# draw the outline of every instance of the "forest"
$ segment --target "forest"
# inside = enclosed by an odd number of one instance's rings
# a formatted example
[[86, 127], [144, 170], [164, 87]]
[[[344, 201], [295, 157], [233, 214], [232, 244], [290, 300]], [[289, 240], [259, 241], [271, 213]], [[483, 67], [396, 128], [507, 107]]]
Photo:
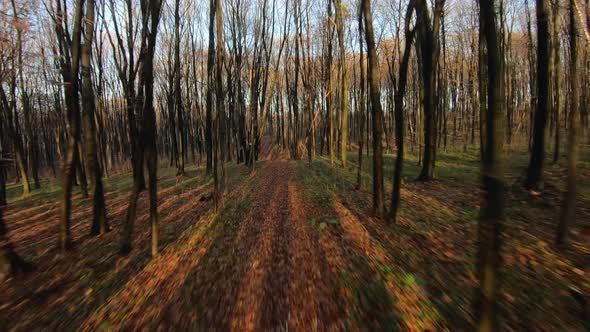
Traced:
[[143, 330], [202, 331], [588, 331], [590, 325], [590, 0], [1, 0], [0, 5], [0, 331], [112, 331]]

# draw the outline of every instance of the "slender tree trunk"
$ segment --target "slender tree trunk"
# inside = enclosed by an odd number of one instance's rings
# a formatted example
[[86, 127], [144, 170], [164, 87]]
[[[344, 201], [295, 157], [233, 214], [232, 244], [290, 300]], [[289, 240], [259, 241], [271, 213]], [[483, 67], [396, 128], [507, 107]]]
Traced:
[[[63, 252], [71, 247], [70, 227], [72, 186], [75, 179], [76, 171], [79, 161], [79, 155], [78, 144], [80, 140], [80, 116], [78, 90], [78, 82], [79, 60], [81, 37], [81, 26], [83, 7], [83, 0], [77, 0], [75, 9], [72, 42], [69, 46], [70, 50], [63, 49], [63, 52], [68, 54], [69, 61], [62, 64], [62, 74], [65, 85], [65, 92], [67, 111], [67, 116], [69, 124], [69, 132], [66, 156], [62, 173], [62, 190], [61, 213], [59, 232], [59, 246]], [[60, 22], [56, 22], [56, 29], [59, 38], [65, 43], [64, 30]]]
[[7, 122], [6, 128], [8, 131], [8, 135], [13, 138], [12, 145], [13, 143], [15, 158], [15, 163], [17, 171], [17, 178], [19, 174], [22, 185], [22, 196], [25, 197], [29, 196], [31, 191], [30, 188], [28, 173], [24, 156], [24, 152], [20, 135], [16, 131], [14, 127], [14, 122], [12, 117], [12, 113], [8, 99], [2, 85], [0, 84], [1, 112], [2, 116], [6, 116]]
[[364, 127], [366, 108], [366, 93], [365, 74], [366, 66], [363, 57], [363, 20], [362, 11], [359, 11], [358, 19], [359, 31], [359, 43], [360, 49], [359, 56], [360, 78], [360, 86], [358, 106], [359, 117], [359, 147], [358, 156], [357, 179], [357, 183], [356, 188], [360, 190], [362, 186], [362, 168], [364, 141]]
[[373, 29], [371, 7], [371, 0], [363, 0], [361, 5], [365, 21], [365, 35], [367, 47], [368, 59], [368, 78], [370, 93], [372, 112], [373, 140], [373, 212], [381, 219], [384, 214], [384, 195], [382, 141], [383, 119], [379, 86], [380, 76]]
[[[216, 69], [216, 96], [217, 128], [216, 132], [217, 138], [216, 142], [219, 153], [217, 160], [219, 164], [221, 173], [218, 181], [217, 202], [221, 197], [225, 188], [226, 174], [225, 163], [226, 159], [225, 148], [226, 133], [225, 114], [225, 104], [223, 77], [224, 51], [223, 30], [223, 16], [221, 0], [216, 0], [216, 40], [217, 44], [215, 61]], [[256, 131], [255, 136], [259, 135]]]
[[538, 29], [537, 36], [538, 40], [537, 57], [537, 97], [538, 97], [534, 119], [532, 151], [525, 182], [525, 188], [538, 191], [543, 190], [543, 173], [545, 158], [545, 133], [547, 118], [549, 111], [549, 86], [550, 54], [549, 11], [548, 0], [537, 0], [537, 21]]
[[[16, 28], [17, 32], [18, 63], [19, 69], [18, 68], [20, 87], [20, 95], [23, 109], [26, 139], [27, 145], [27, 156], [26, 161], [28, 162], [27, 169], [31, 171], [36, 190], [40, 188], [38, 172], [38, 163], [36, 151], [36, 140], [32, 130], [31, 115], [31, 108], [29, 96], [25, 86], [25, 82], [23, 74], [24, 66], [23, 59], [22, 36], [22, 32], [21, 28]], [[11, 1], [15, 22], [19, 20], [16, 7], [14, 0]], [[26, 179], [28, 183], [28, 177]]]
[[[333, 164], [335, 159], [335, 149], [334, 142], [335, 138], [334, 125], [333, 95], [332, 70], [332, 51], [333, 29], [331, 25], [328, 27], [327, 46], [327, 56], [326, 54], [327, 62], [325, 70], [326, 72], [326, 106], [328, 114], [329, 133], [328, 140], [328, 146], [330, 158], [330, 163]], [[332, 0], [328, 0], [328, 18], [330, 22], [332, 19], [332, 12], [331, 8]]]
[[426, 0], [418, 0], [416, 4], [417, 20], [416, 22], [419, 45], [417, 52], [420, 58], [423, 88], [422, 102], [424, 113], [424, 144], [422, 168], [417, 180], [427, 181], [433, 178], [434, 155], [435, 141], [435, 111], [437, 103], [436, 98], [436, 82], [438, 58], [438, 34], [440, 18], [442, 14], [442, 10], [445, 0], [435, 0], [434, 24], [430, 22], [430, 17]]
[[208, 49], [207, 72], [207, 81], [206, 104], [206, 121], [205, 138], [207, 158], [207, 174], [212, 174], [213, 170], [213, 125], [212, 120], [213, 98], [213, 86], [214, 82], [213, 79], [215, 56], [215, 0], [210, 0], [209, 9], [209, 32], [208, 36], [209, 42]]
[[560, 106], [561, 98], [560, 92], [561, 86], [561, 75], [560, 71], [561, 67], [560, 51], [559, 20], [559, 0], [553, 0], [552, 7], [552, 40], [553, 44], [552, 51], [554, 52], [553, 57], [553, 107], [555, 122], [555, 132], [554, 145], [553, 164], [558, 162], [560, 151]]
[[498, 36], [494, 1], [481, 1], [480, 6], [480, 24], [484, 27], [482, 32], [486, 35], [480, 37], [486, 39], [487, 57], [487, 79], [488, 107], [486, 115], [486, 136], [484, 154], [482, 160], [482, 179], [485, 195], [484, 204], [480, 212], [478, 227], [478, 248], [476, 268], [479, 286], [476, 290], [475, 309], [476, 327], [478, 331], [497, 331], [500, 327], [498, 321], [497, 299], [499, 294], [499, 270], [501, 262], [500, 252], [501, 248], [501, 237], [504, 203], [504, 185], [502, 163], [502, 149], [503, 133], [502, 120], [504, 116], [504, 98], [501, 81], [503, 77], [503, 71]]
[[404, 155], [404, 127], [403, 102], [407, 84], [407, 75], [412, 43], [414, 35], [414, 30], [410, 30], [410, 25], [413, 9], [413, 3], [411, 0], [406, 11], [405, 22], [405, 45], [399, 68], [398, 85], [395, 94], [394, 106], [395, 108], [395, 134], [397, 150], [395, 164], [395, 168], [393, 178], [393, 188], [391, 202], [391, 207], [388, 218], [391, 223], [395, 223], [400, 201], [401, 177]]
[[90, 233], [93, 235], [103, 234], [108, 230], [108, 226], [106, 218], [106, 210], [104, 198], [104, 192], [102, 180], [102, 174], [98, 158], [97, 147], [95, 116], [96, 109], [95, 102], [95, 98], [91, 76], [91, 64], [92, 50], [91, 50], [94, 32], [95, 10], [94, 0], [86, 0], [86, 11], [84, 41], [81, 51], [81, 88], [84, 130], [86, 160], [88, 173], [90, 180], [93, 203], [93, 219]]
[[345, 36], [342, 14], [342, 0], [334, 0], [336, 21], [336, 26], [339, 43], [340, 57], [339, 61], [340, 69], [340, 92], [341, 120], [341, 158], [342, 166], [346, 168], [347, 158], [348, 127], [348, 110], [349, 106], [348, 93], [348, 84], [346, 59]]
[[566, 242], [568, 229], [569, 225], [573, 224], [575, 218], [577, 175], [578, 149], [578, 133], [580, 124], [579, 107], [579, 87], [578, 83], [579, 79], [578, 68], [578, 28], [576, 24], [575, 0], [569, 0], [569, 16], [570, 58], [571, 56], [570, 66], [569, 81], [571, 92], [569, 119], [567, 154], [568, 163], [567, 170], [566, 191], [564, 195], [564, 204], [562, 209], [556, 236], [556, 243], [560, 245]]
[[180, 0], [176, 0], [174, 10], [174, 27], [175, 33], [174, 60], [174, 95], [177, 117], [177, 121], [179, 132], [178, 144], [177, 167], [178, 165], [177, 175], [184, 175], [185, 160], [184, 157], [186, 148], [185, 147], [185, 142], [184, 138], [185, 134], [183, 114], [183, 107], [182, 98], [180, 54], [180, 17], [179, 12]]

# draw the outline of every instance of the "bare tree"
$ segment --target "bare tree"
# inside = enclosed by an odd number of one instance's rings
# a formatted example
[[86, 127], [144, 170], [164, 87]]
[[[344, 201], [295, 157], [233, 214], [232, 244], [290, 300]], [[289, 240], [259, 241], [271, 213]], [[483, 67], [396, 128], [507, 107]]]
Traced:
[[91, 234], [94, 235], [105, 233], [108, 229], [102, 179], [102, 173], [97, 152], [97, 133], [95, 120], [96, 112], [95, 97], [91, 75], [91, 67], [92, 47], [94, 35], [95, 15], [95, 4], [94, 0], [86, 0], [86, 14], [84, 22], [84, 42], [81, 49], [81, 91], [83, 116], [86, 165], [90, 179], [91, 188], [93, 203], [93, 219], [91, 229]]
[[401, 176], [404, 156], [404, 119], [403, 110], [404, 96], [406, 91], [408, 68], [410, 57], [412, 43], [415, 31], [414, 29], [410, 29], [410, 25], [414, 8], [414, 0], [410, 0], [406, 13], [404, 26], [405, 38], [405, 45], [399, 68], [398, 83], [395, 95], [395, 132], [397, 151], [396, 155], [395, 168], [393, 178], [393, 188], [391, 202], [391, 207], [388, 218], [390, 222], [395, 223], [396, 217], [400, 202]]
[[383, 113], [381, 103], [381, 96], [379, 86], [380, 76], [372, 22], [371, 4], [370, 0], [363, 0], [361, 4], [361, 9], [364, 16], [365, 28], [365, 37], [367, 46], [368, 60], [368, 78], [370, 93], [372, 112], [373, 138], [373, 211], [378, 217], [382, 218], [384, 214], [384, 195], [383, 172], [382, 132], [383, 124]]
[[537, 87], [537, 99], [536, 108], [534, 116], [533, 141], [531, 155], [525, 182], [525, 188], [538, 191], [543, 189], [543, 173], [545, 158], [545, 138], [546, 124], [550, 106], [549, 103], [549, 78], [551, 51], [549, 28], [549, 0], [536, 0], [537, 14], [537, 75], [536, 79]]
[[566, 191], [564, 195], [564, 203], [560, 217], [556, 238], [556, 242], [558, 245], [566, 243], [568, 227], [575, 221], [577, 176], [578, 148], [578, 133], [580, 124], [579, 103], [579, 95], [578, 52], [578, 27], [576, 23], [576, 7], [575, 0], [569, 0], [569, 30], [570, 60], [569, 83], [571, 93], [570, 104], [567, 153], [567, 172]]
[[504, 185], [502, 165], [502, 147], [503, 133], [502, 120], [504, 116], [504, 92], [502, 87], [503, 71], [500, 49], [495, 6], [495, 1], [481, 1], [480, 6], [480, 23], [483, 27], [480, 38], [484, 38], [486, 42], [487, 77], [487, 95], [486, 130], [485, 146], [482, 161], [482, 179], [485, 196], [483, 206], [480, 211], [478, 226], [478, 248], [476, 268], [479, 286], [476, 290], [475, 309], [476, 327], [478, 331], [495, 331], [499, 329], [498, 318], [497, 300], [499, 293], [499, 286], [498, 273], [501, 261], [500, 255], [502, 222], [504, 214]]

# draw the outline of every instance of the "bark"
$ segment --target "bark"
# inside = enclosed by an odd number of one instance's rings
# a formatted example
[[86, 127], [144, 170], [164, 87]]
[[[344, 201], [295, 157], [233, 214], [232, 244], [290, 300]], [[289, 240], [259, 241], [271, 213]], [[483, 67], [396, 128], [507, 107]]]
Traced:
[[184, 138], [185, 134], [183, 114], [183, 108], [181, 88], [181, 75], [180, 52], [180, 17], [179, 12], [180, 0], [175, 0], [174, 15], [175, 42], [174, 51], [174, 96], [176, 111], [178, 122], [178, 127], [179, 133], [178, 144], [177, 167], [178, 165], [177, 175], [184, 175], [185, 153], [185, 142]]
[[207, 160], [207, 174], [211, 174], [213, 171], [213, 125], [212, 120], [213, 98], [213, 86], [214, 82], [213, 79], [215, 56], [215, 33], [214, 35], [215, 27], [215, 0], [210, 0], [209, 9], [209, 32], [208, 37], [209, 41], [207, 67], [207, 82], [206, 105], [206, 124], [205, 137]]
[[417, 53], [420, 59], [422, 80], [422, 107], [424, 111], [424, 146], [421, 172], [418, 177], [418, 180], [426, 181], [433, 178], [434, 155], [435, 141], [435, 111], [437, 103], [436, 98], [436, 82], [438, 63], [438, 33], [440, 21], [445, 0], [435, 0], [434, 21], [431, 22], [426, 0], [418, 0], [416, 4], [417, 22]]
[[[330, 158], [330, 163], [333, 164], [335, 159], [334, 142], [334, 114], [332, 98], [333, 94], [332, 84], [332, 51], [333, 29], [331, 23], [328, 28], [327, 44], [326, 65], [325, 72], [326, 70], [326, 91], [325, 98], [328, 120], [328, 136], [328, 147]], [[332, 22], [332, 9], [331, 5], [333, 1], [332, 0], [328, 0], [328, 21]]]
[[545, 159], [545, 135], [547, 118], [549, 111], [549, 85], [550, 53], [551, 49], [549, 41], [550, 40], [549, 27], [549, 7], [548, 0], [537, 0], [537, 21], [538, 29], [537, 36], [538, 40], [537, 55], [537, 98], [536, 109], [534, 117], [533, 138], [532, 150], [525, 182], [525, 188], [538, 191], [543, 190], [543, 174]]
[[[60, 44], [60, 48], [63, 58], [61, 68], [63, 80], [65, 84], [64, 90], [66, 99], [66, 111], [69, 124], [67, 149], [62, 174], [62, 191], [61, 212], [59, 232], [59, 245], [61, 250], [64, 251], [70, 248], [72, 244], [70, 233], [71, 202], [72, 188], [76, 173], [76, 169], [79, 163], [79, 153], [78, 146], [80, 139], [80, 115], [78, 91], [78, 79], [81, 38], [81, 26], [83, 7], [83, 0], [77, 0], [75, 9], [73, 30], [71, 39], [71, 43], [68, 42], [70, 38], [65, 36], [65, 32], [61, 22], [56, 21], [56, 31]], [[61, 11], [58, 1], [58, 7], [57, 12]]]
[[6, 128], [8, 132], [9, 137], [12, 137], [12, 142], [14, 149], [15, 159], [15, 163], [17, 170], [17, 176], [20, 175], [20, 179], [23, 187], [22, 194], [24, 197], [29, 196], [31, 191], [30, 188], [28, 173], [26, 163], [24, 156], [24, 151], [20, 135], [16, 131], [9, 102], [3, 87], [0, 83], [1, 112], [2, 116], [6, 116], [7, 122]]
[[395, 126], [395, 136], [397, 149], [393, 179], [393, 188], [391, 202], [391, 207], [388, 218], [391, 223], [395, 223], [400, 201], [401, 177], [404, 155], [404, 127], [403, 102], [407, 84], [407, 77], [409, 61], [414, 34], [414, 30], [410, 30], [410, 25], [413, 9], [413, 1], [410, 1], [406, 12], [405, 23], [405, 45], [399, 68], [398, 82], [395, 94], [394, 106]]
[[553, 111], [555, 122], [554, 152], [553, 159], [553, 164], [558, 162], [560, 151], [560, 117], [561, 97], [560, 93], [561, 85], [561, 75], [560, 71], [561, 67], [560, 50], [559, 21], [559, 0], [553, 0], [552, 5], [552, 41], [553, 45], [552, 49], [553, 53], [553, 68], [552, 72], [553, 86]]
[[[223, 77], [224, 51], [222, 9], [221, 0], [216, 0], [216, 42], [217, 42], [215, 63], [216, 67], [216, 127], [217, 125], [216, 132], [217, 137], [215, 150], [220, 152], [216, 159], [219, 164], [221, 172], [219, 179], [216, 178], [217, 186], [216, 205], [219, 205], [219, 200], [223, 194], [226, 176], [225, 175], [225, 140], [226, 136], [225, 127], [225, 115], [224, 94]], [[217, 166], [215, 166], [214, 172], [217, 172]]]
[[368, 60], [368, 78], [370, 93], [372, 113], [373, 137], [373, 212], [381, 219], [384, 214], [384, 197], [382, 141], [383, 116], [379, 86], [380, 76], [373, 29], [371, 7], [371, 0], [363, 0], [361, 5], [365, 21], [365, 37], [367, 46]]
[[93, 219], [90, 234], [95, 235], [106, 233], [108, 229], [101, 168], [99, 162], [97, 150], [97, 138], [95, 118], [96, 112], [95, 98], [91, 75], [92, 42], [94, 37], [95, 7], [94, 0], [86, 0], [86, 13], [84, 35], [84, 41], [81, 52], [81, 90], [83, 114], [85, 148], [87, 171], [90, 178], [90, 187], [92, 195], [93, 205]]
[[363, 20], [362, 9], [358, 14], [359, 36], [360, 51], [359, 54], [360, 80], [359, 99], [358, 103], [359, 121], [359, 147], [358, 156], [357, 179], [356, 188], [360, 190], [362, 186], [362, 164], [363, 158], [364, 138], [364, 125], [366, 109], [366, 94], [365, 73], [366, 67], [363, 60], [363, 41], [362, 43], [364, 29], [363, 28]]
[[340, 57], [339, 61], [340, 69], [340, 94], [341, 118], [341, 158], [342, 166], [346, 168], [347, 158], [348, 127], [348, 111], [349, 107], [348, 92], [348, 84], [346, 58], [345, 37], [342, 14], [342, 0], [334, 0], [336, 23], [336, 27], [339, 44]]
[[555, 242], [559, 245], [566, 243], [568, 228], [575, 220], [576, 214], [575, 210], [576, 204], [577, 177], [578, 147], [578, 134], [580, 123], [579, 101], [580, 95], [578, 82], [579, 76], [577, 67], [578, 63], [578, 28], [576, 24], [575, 0], [569, 0], [569, 27], [570, 49], [570, 64], [569, 83], [571, 92], [568, 135], [567, 154], [567, 171], [566, 190], [564, 194], [564, 203], [561, 213]]
[[[23, 74], [24, 65], [23, 60], [22, 35], [22, 28], [16, 28], [17, 36], [18, 66], [20, 94], [24, 117], [25, 134], [27, 139], [27, 154], [26, 161], [28, 162], [27, 169], [31, 171], [36, 190], [40, 188], [38, 172], [37, 147], [36, 136], [33, 134], [31, 116], [31, 108], [29, 96], [27, 89], [25, 87], [25, 82]], [[11, 0], [12, 9], [15, 21], [19, 21], [16, 8], [15, 1]]]
[[504, 203], [504, 185], [502, 165], [502, 149], [503, 133], [502, 120], [504, 116], [504, 93], [502, 87], [503, 72], [497, 27], [496, 15], [493, 1], [481, 1], [480, 6], [480, 23], [483, 27], [484, 36], [479, 36], [486, 39], [487, 59], [487, 94], [486, 133], [484, 154], [482, 160], [482, 179], [484, 191], [484, 204], [480, 212], [478, 227], [478, 248], [476, 268], [476, 273], [480, 286], [476, 289], [475, 304], [476, 327], [478, 331], [495, 331], [499, 330], [497, 300], [499, 293], [499, 270], [501, 262], [500, 253]]

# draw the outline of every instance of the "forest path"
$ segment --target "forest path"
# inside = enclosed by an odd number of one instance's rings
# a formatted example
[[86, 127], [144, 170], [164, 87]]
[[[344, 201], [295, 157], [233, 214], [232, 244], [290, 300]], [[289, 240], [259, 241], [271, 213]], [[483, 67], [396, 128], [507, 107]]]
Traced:
[[158, 327], [166, 326], [181, 329], [200, 328], [241, 331], [293, 329], [297, 330], [320, 329], [329, 320], [335, 320], [340, 315], [333, 281], [325, 277], [328, 269], [319, 245], [319, 237], [307, 225], [306, 210], [291, 179], [293, 172], [293, 162], [281, 159], [263, 162], [257, 169], [251, 180], [228, 201], [221, 213], [219, 222], [223, 223], [217, 231], [217, 236], [198, 266], [191, 272], [190, 281], [183, 285], [176, 300], [171, 302], [164, 316], [155, 322]]

